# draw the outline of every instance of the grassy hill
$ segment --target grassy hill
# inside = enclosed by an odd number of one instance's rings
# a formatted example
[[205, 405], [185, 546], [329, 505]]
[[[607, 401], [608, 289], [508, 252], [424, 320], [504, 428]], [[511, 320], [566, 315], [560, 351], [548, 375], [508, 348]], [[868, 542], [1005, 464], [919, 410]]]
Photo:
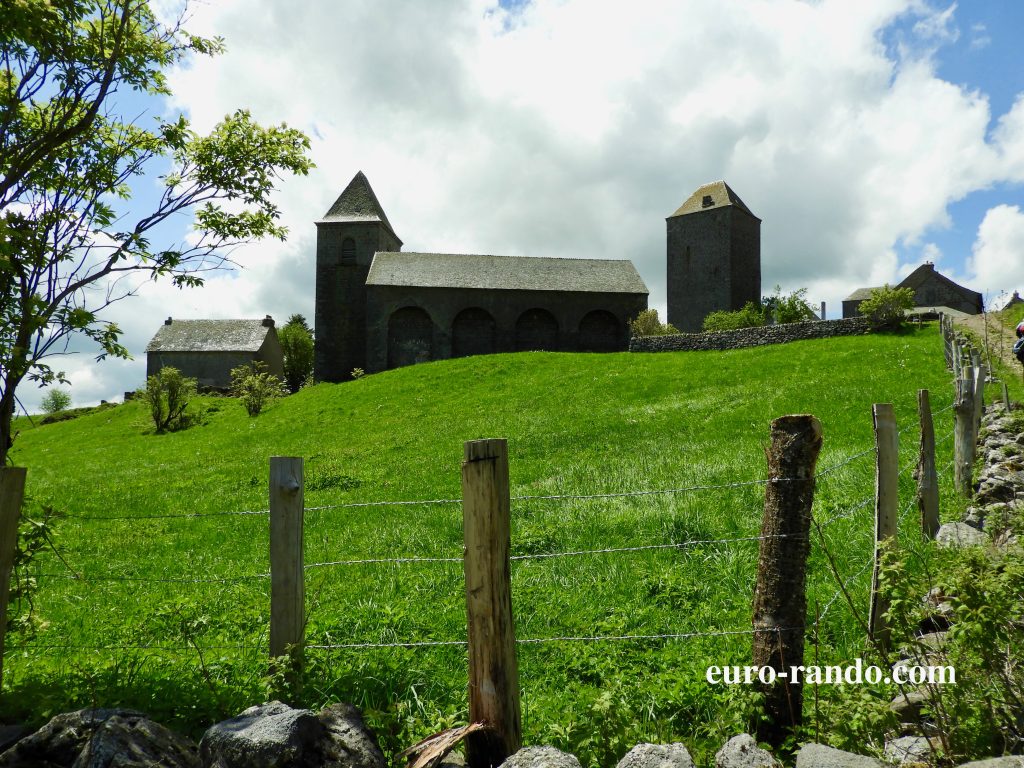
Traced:
[[[132, 705], [185, 728], [197, 728], [281, 691], [282, 680], [264, 679], [268, 608], [267, 516], [218, 513], [266, 510], [269, 455], [306, 457], [306, 563], [382, 558], [459, 558], [462, 546], [460, 505], [342, 506], [375, 501], [459, 499], [462, 441], [485, 437], [508, 437], [513, 496], [592, 496], [624, 491], [739, 486], [616, 498], [513, 500], [512, 554], [538, 554], [753, 537], [759, 533], [764, 488], [764, 456], [770, 419], [788, 413], [814, 413], [825, 429], [814, 515], [826, 525], [826, 541], [863, 613], [870, 579], [873, 473], [871, 403], [893, 402], [901, 433], [901, 466], [910, 467], [917, 451], [916, 390], [932, 390], [945, 517], [961, 511], [951, 492], [952, 389], [934, 325], [902, 335], [843, 338], [729, 352], [605, 355], [525, 353], [431, 363], [299, 392], [253, 419], [231, 398], [204, 398], [204, 424], [178, 433], [156, 435], [140, 402], [21, 432], [12, 456], [28, 468], [33, 519], [51, 506], [53, 550], [44, 551], [18, 576], [35, 578], [38, 587], [21, 609], [26, 629], [9, 636], [3, 715], [36, 719], [86, 703]], [[712, 740], [739, 730], [750, 691], [706, 684], [707, 665], [747, 663], [748, 635], [669, 639], [544, 642], [519, 646], [526, 741], [570, 748], [591, 764], [607, 764], [638, 740]], [[512, 568], [518, 638], [662, 635], [749, 629], [757, 541], [517, 561]], [[466, 631], [459, 562], [319, 566], [307, 570], [308, 642], [324, 645], [462, 640]], [[465, 719], [465, 650], [458, 646], [310, 650], [300, 701], [313, 707], [338, 698], [361, 705], [389, 749]], [[838, 590], [816, 539], [809, 583], [812, 615], [829, 608], [815, 635], [821, 660], [859, 656], [864, 640]], [[918, 547], [910, 468], [900, 475], [905, 544]]]

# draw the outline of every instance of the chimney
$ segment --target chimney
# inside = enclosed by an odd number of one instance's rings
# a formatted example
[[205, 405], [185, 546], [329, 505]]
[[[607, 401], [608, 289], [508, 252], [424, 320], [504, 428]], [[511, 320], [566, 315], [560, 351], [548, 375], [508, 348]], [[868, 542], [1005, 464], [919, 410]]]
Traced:
[[262, 322], [263, 327], [271, 328], [275, 327], [275, 322], [272, 317], [268, 313], [265, 317]]
[[165, 325], [171, 325], [172, 323], [172, 317], [169, 316], [164, 322]]

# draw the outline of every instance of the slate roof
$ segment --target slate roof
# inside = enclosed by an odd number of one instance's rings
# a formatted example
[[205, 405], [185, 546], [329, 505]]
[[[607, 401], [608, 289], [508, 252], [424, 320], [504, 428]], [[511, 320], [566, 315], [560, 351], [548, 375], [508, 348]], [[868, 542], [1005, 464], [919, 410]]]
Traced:
[[865, 287], [856, 289], [842, 301], [848, 301], [855, 300], [862, 301], [870, 298], [871, 292], [881, 287]]
[[[960, 285], [938, 272], [932, 263], [925, 263], [914, 270], [905, 278], [894, 287], [916, 289], [930, 279], [935, 279], [953, 288], [962, 295], [970, 297], [978, 302], [980, 309], [983, 296], [980, 293]], [[844, 301], [869, 299], [872, 290], [877, 288], [866, 287], [857, 289], [847, 297]]]
[[401, 252], [377, 252], [374, 258], [365, 284], [370, 285], [442, 288], [555, 291], [606, 293], [647, 294], [648, 289], [630, 260], [611, 260]]
[[207, 319], [179, 320], [175, 319], [169, 324], [163, 324], [146, 347], [146, 352], [237, 351], [254, 352], [260, 349], [272, 327], [263, 326], [264, 320], [211, 320]]
[[394, 231], [383, 210], [364, 173], [359, 170], [324, 216], [318, 223], [337, 222], [369, 222], [378, 221], [382, 223], [395, 235]]
[[[756, 217], [739, 197], [727, 184], [724, 179], [700, 186], [669, 218], [693, 213], [714, 208], [729, 206], [734, 206], [752, 216]], [[711, 205], [704, 206], [704, 197], [711, 197]]]

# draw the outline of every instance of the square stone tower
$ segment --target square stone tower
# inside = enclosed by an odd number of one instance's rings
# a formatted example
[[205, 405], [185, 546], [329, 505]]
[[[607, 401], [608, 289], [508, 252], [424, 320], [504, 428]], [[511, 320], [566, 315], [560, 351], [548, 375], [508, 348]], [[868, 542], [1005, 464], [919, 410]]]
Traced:
[[761, 294], [760, 254], [760, 221], [723, 180], [700, 186], [667, 220], [667, 295], [668, 321], [684, 333], [701, 331], [704, 316], [715, 310], [740, 310], [747, 301], [759, 301]]
[[314, 376], [317, 381], [337, 382], [348, 380], [354, 368], [366, 369], [367, 309], [366, 279], [375, 253], [400, 251], [402, 242], [394, 232], [365, 175], [359, 171], [321, 220], [316, 222], [317, 229]]

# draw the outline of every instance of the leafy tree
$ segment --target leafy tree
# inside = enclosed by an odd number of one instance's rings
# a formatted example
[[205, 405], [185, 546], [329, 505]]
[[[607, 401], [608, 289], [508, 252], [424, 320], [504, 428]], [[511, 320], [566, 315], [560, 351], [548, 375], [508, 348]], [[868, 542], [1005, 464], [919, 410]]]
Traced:
[[183, 376], [178, 368], [166, 366], [147, 379], [147, 385], [143, 393], [143, 398], [149, 406], [152, 419], [157, 432], [174, 431], [188, 426], [189, 421], [187, 410], [190, 400], [195, 397], [197, 389], [196, 379]]
[[[111, 303], [131, 294], [145, 278], [167, 277], [179, 286], [201, 285], [202, 273], [225, 265], [230, 247], [265, 236], [284, 237], [276, 206], [269, 200], [273, 186], [283, 172], [308, 173], [308, 138], [287, 126], [261, 127], [244, 111], [234, 112], [203, 137], [192, 130], [184, 117], [145, 124], [135, 112], [126, 113], [114, 97], [129, 90], [162, 97], [170, 94], [163, 71], [190, 55], [215, 55], [223, 49], [222, 41], [188, 34], [180, 18], [168, 27], [157, 20], [147, 0], [19, 0], [4, 3], [0, 50], [0, 318], [0, 462], [7, 460], [17, 388], [24, 381], [48, 384], [65, 378], [46, 363], [47, 356], [64, 350], [74, 335], [84, 335], [99, 344], [99, 356], [127, 357], [117, 325], [100, 320], [99, 313]], [[132, 179], [163, 170], [161, 197], [151, 208], [128, 215]], [[194, 232], [180, 242], [151, 242], [162, 222], [191, 213]]]
[[45, 414], [55, 414], [65, 410], [71, 405], [71, 394], [62, 388], [53, 388], [47, 391], [40, 404]]
[[663, 323], [660, 321], [657, 309], [652, 308], [640, 312], [637, 317], [629, 322], [631, 336], [636, 337], [659, 336], [679, 333], [678, 329], [669, 323]]
[[765, 319], [765, 324], [772, 322], [779, 324], [784, 324], [814, 320], [818, 319], [817, 313], [806, 300], [807, 288], [800, 288], [787, 295], [781, 294], [781, 287], [776, 284], [773, 295], [763, 298], [761, 304], [763, 308]]
[[284, 370], [285, 382], [291, 392], [297, 392], [312, 376], [314, 357], [314, 347], [312, 334], [306, 323], [305, 318], [299, 314], [291, 316], [278, 335], [284, 354]]
[[902, 326], [906, 311], [914, 307], [914, 291], [909, 288], [894, 288], [887, 284], [883, 287], [873, 289], [868, 299], [861, 301], [857, 309], [862, 315], [867, 317], [870, 325], [874, 330], [897, 329]]
[[250, 416], [258, 416], [264, 407], [270, 400], [287, 394], [286, 389], [278, 377], [268, 372], [266, 364], [261, 361], [254, 362], [232, 369], [231, 373], [232, 383], [232, 394], [240, 399]]
[[765, 324], [765, 317], [763, 308], [758, 302], [747, 302], [741, 310], [733, 311], [716, 311], [708, 314], [703, 321], [702, 327], [703, 331], [720, 331], [761, 326]]

